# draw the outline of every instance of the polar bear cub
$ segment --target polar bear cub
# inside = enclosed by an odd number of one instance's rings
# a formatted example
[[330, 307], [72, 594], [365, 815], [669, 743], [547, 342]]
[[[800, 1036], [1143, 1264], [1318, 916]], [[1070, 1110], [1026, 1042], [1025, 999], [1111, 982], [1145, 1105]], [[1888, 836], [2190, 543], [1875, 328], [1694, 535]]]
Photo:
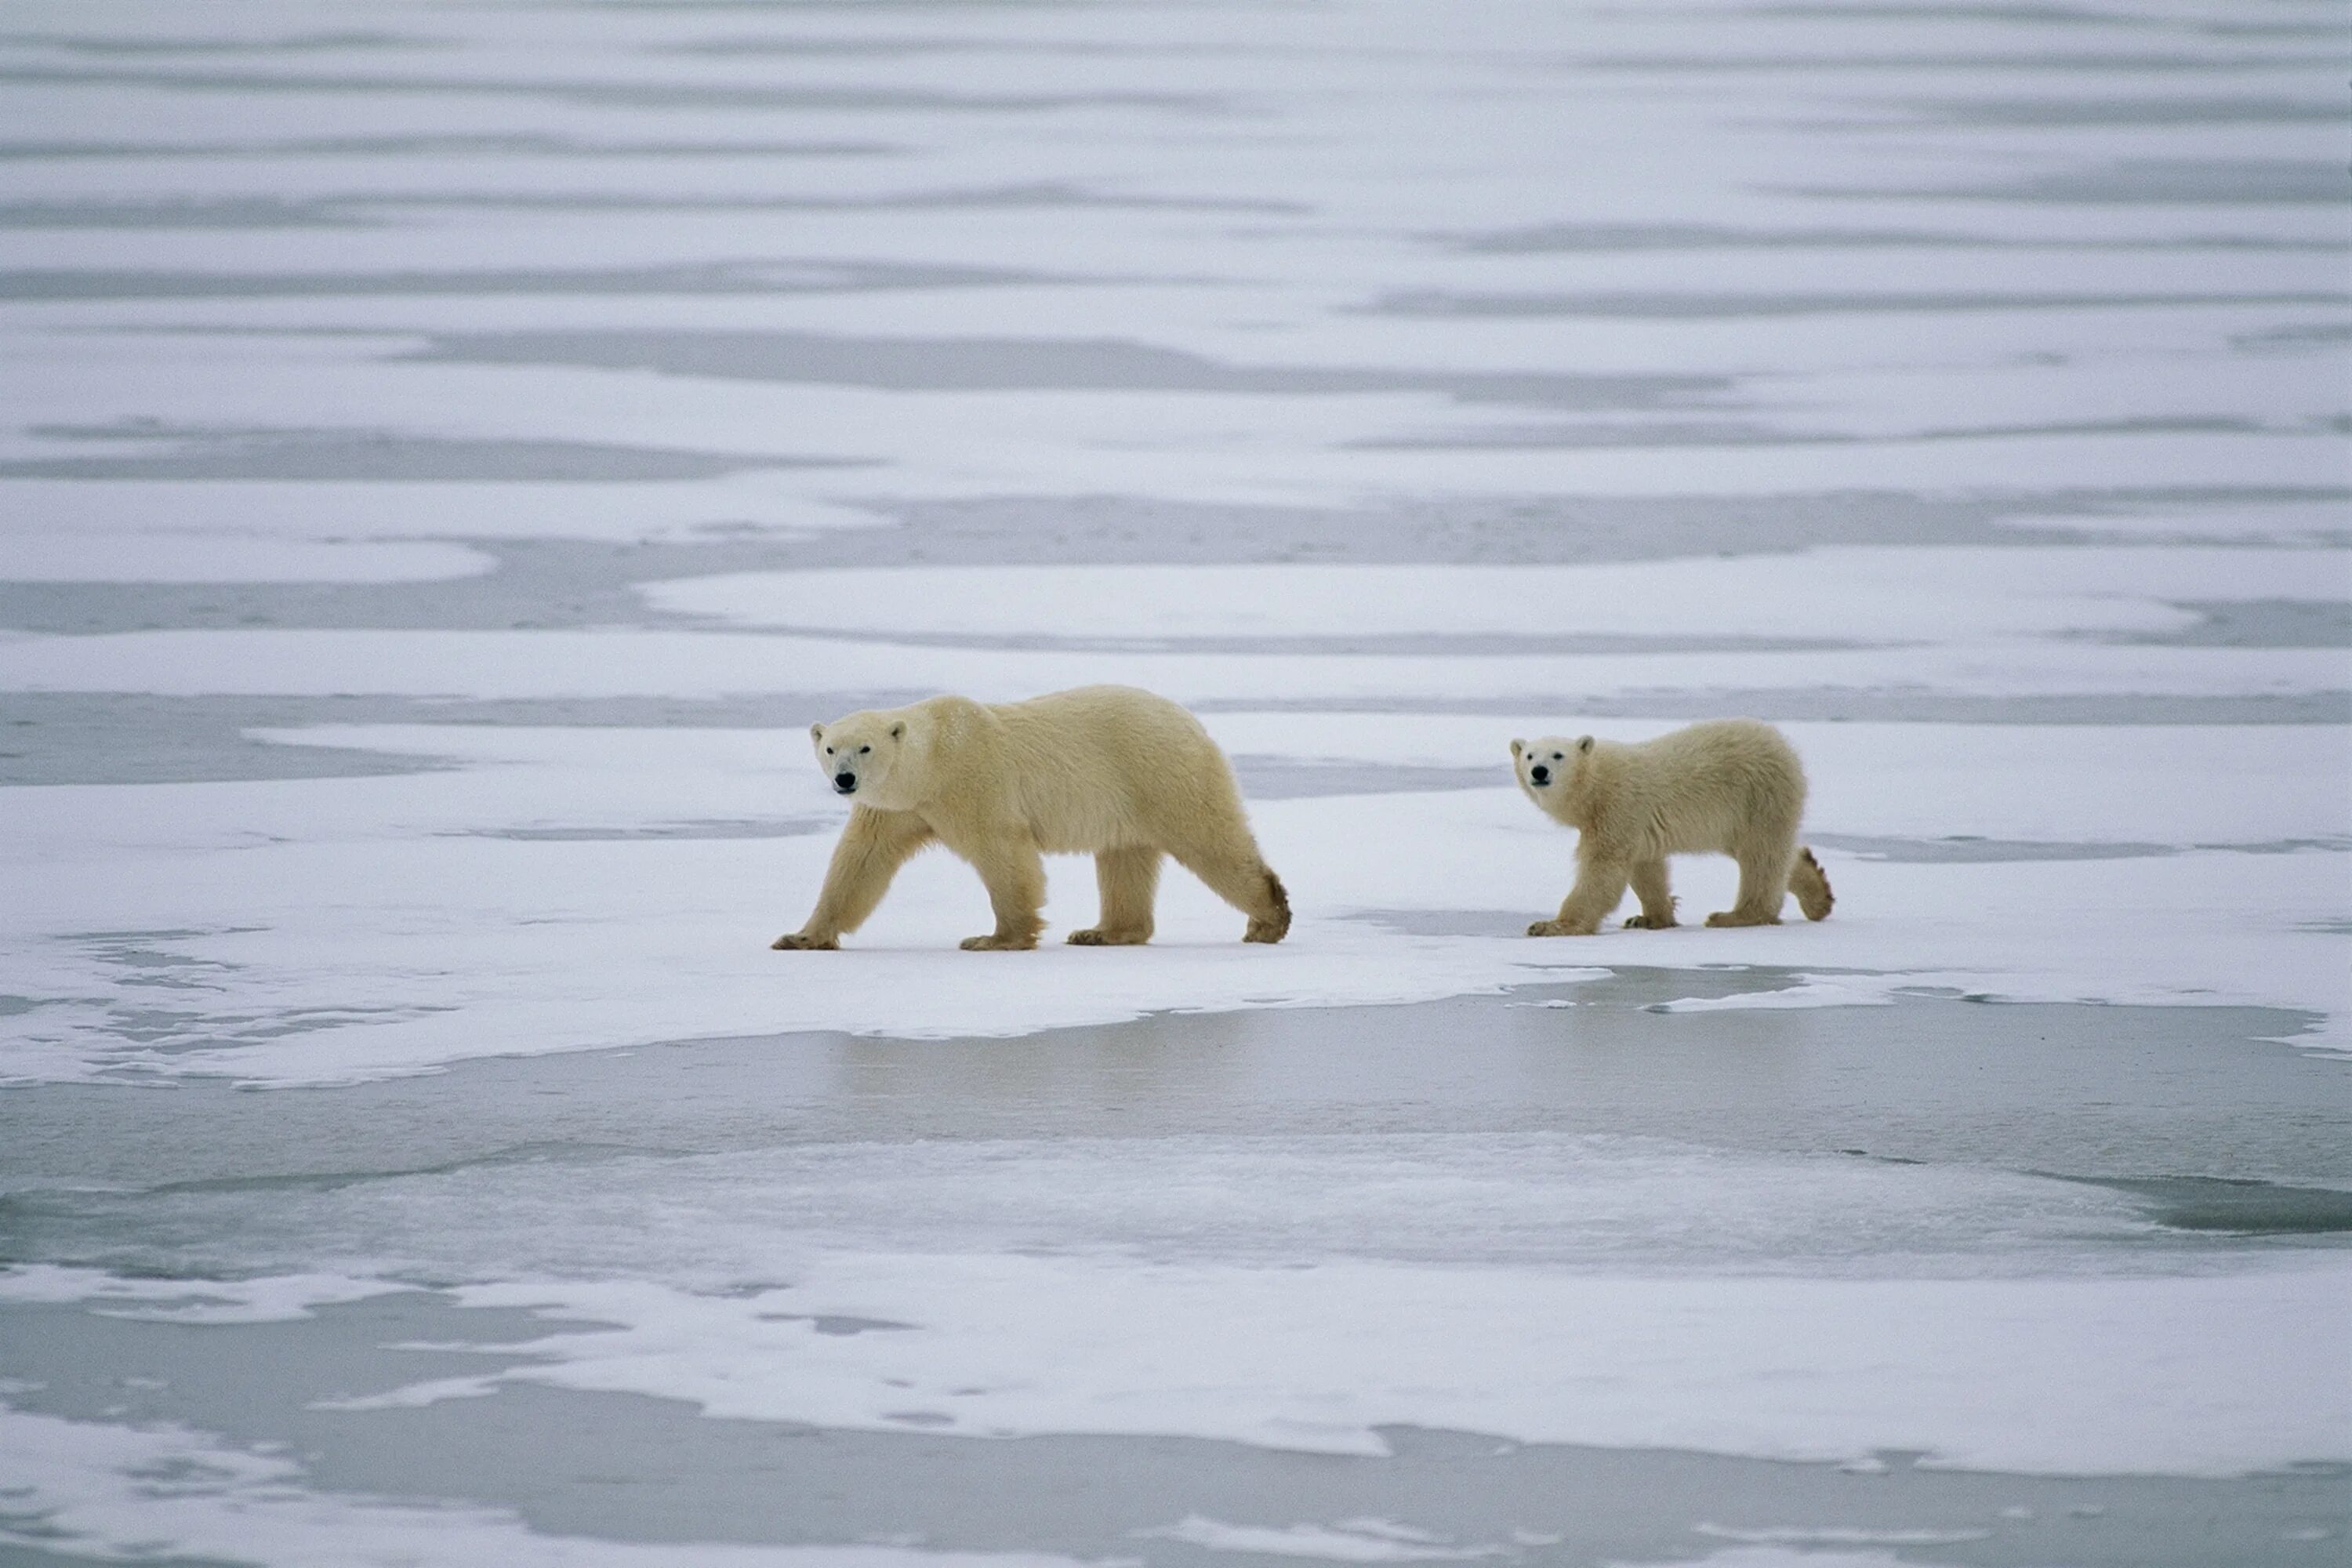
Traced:
[[1656, 929], [1676, 925], [1666, 868], [1667, 856], [1718, 851], [1733, 857], [1741, 871], [1735, 908], [1707, 917], [1709, 927], [1778, 923], [1784, 896], [1793, 891], [1809, 921], [1826, 919], [1833, 904], [1832, 889], [1811, 851], [1797, 841], [1807, 786], [1799, 756], [1778, 730], [1752, 720], [1701, 722], [1639, 744], [1617, 743], [1589, 736], [1510, 742], [1518, 784], [1535, 803], [1556, 820], [1578, 829], [1578, 878], [1556, 917], [1529, 926], [1529, 935], [1591, 935], [1619, 903], [1630, 883], [1642, 906], [1626, 926]]
[[861, 711], [810, 730], [818, 763], [837, 794], [856, 800], [814, 910], [801, 931], [776, 939], [774, 949], [833, 949], [873, 912], [899, 867], [919, 849], [938, 842], [973, 866], [987, 887], [996, 930], [961, 943], [967, 950], [1032, 950], [1043, 927], [1044, 853], [1093, 853], [1101, 899], [1099, 923], [1068, 937], [1076, 945], [1136, 945], [1151, 938], [1161, 857], [1170, 855], [1249, 918], [1244, 941], [1272, 943], [1286, 935], [1291, 918], [1286, 891], [1258, 852], [1228, 760], [1192, 715], [1173, 702], [1134, 688], [1095, 685], [1001, 706], [945, 695], [897, 710]]

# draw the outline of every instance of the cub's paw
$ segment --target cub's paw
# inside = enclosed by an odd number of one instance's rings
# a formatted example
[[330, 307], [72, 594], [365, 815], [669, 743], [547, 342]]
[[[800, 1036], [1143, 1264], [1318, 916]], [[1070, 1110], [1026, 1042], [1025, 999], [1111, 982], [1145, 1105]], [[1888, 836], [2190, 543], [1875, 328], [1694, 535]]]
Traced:
[[1034, 934], [1024, 936], [1010, 936], [991, 934], [965, 939], [959, 944], [963, 951], [985, 952], [1003, 951], [1032, 951], [1038, 945]]
[[1625, 930], [1659, 930], [1675, 927], [1680, 923], [1671, 917], [1654, 920], [1644, 914], [1637, 914], [1627, 918], [1623, 923]]
[[1706, 926], [1716, 928], [1781, 924], [1778, 915], [1757, 917], [1741, 915], [1734, 911], [1718, 911], [1709, 915], [1706, 921]]
[[770, 945], [773, 951], [836, 951], [838, 946], [837, 939], [815, 937], [805, 933], [794, 932], [780, 936]]
[[1120, 931], [1098, 927], [1073, 931], [1066, 939], [1070, 945], [1093, 946], [1139, 945], [1149, 942], [1150, 931]]

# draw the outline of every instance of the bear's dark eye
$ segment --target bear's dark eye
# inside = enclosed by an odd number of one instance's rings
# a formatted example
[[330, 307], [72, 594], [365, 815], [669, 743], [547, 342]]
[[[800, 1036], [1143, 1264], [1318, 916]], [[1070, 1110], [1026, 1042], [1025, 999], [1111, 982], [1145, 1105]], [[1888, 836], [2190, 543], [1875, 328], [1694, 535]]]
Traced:
[[1564, 755], [1560, 752], [1555, 752], [1552, 756], [1552, 761], [1558, 761], [1564, 760]]
[[828, 745], [824, 747], [824, 751], [827, 755], [833, 755], [835, 749], [832, 746]]
[[872, 750], [871, 744], [860, 745], [859, 751], [861, 754], [870, 753]]

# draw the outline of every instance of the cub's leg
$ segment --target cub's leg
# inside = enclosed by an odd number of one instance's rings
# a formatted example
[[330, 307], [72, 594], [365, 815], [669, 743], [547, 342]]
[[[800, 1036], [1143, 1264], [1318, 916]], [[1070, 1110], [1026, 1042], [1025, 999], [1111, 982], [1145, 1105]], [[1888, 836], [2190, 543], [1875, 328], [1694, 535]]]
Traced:
[[1641, 913], [1628, 918], [1624, 923], [1629, 929], [1664, 929], [1677, 924], [1675, 914], [1675, 901], [1670, 890], [1666, 862], [1661, 858], [1635, 863], [1630, 869], [1631, 887], [1642, 906]]
[[771, 946], [777, 950], [835, 949], [841, 934], [857, 930], [878, 904], [900, 865], [934, 838], [932, 828], [914, 813], [883, 811], [856, 805], [834, 854], [816, 906], [801, 931], [779, 937]]
[[1099, 852], [1095, 858], [1102, 909], [1097, 927], [1072, 931], [1067, 942], [1079, 945], [1113, 945], [1139, 944], [1149, 941], [1154, 930], [1154, 903], [1163, 855], [1155, 847], [1127, 847]]
[[1751, 850], [1742, 852], [1739, 858], [1740, 875], [1739, 888], [1733, 910], [1710, 914], [1706, 923], [1710, 927], [1750, 926], [1780, 923], [1780, 911], [1790, 885], [1792, 850], [1784, 849], [1768, 853]]
[[1223, 899], [1249, 916], [1244, 942], [1268, 943], [1280, 942], [1292, 924], [1287, 893], [1278, 878], [1259, 856], [1255, 843], [1244, 829], [1232, 836], [1213, 841], [1194, 840], [1168, 846], [1168, 852]]
[[1614, 910], [1625, 892], [1631, 868], [1622, 861], [1580, 859], [1580, 875], [1555, 919], [1537, 921], [1528, 927], [1528, 936], [1590, 935], [1597, 931], [1601, 921]]
[[970, 951], [1021, 951], [1034, 949], [1044, 923], [1040, 913], [1045, 896], [1045, 877], [1042, 858], [1034, 843], [1024, 834], [983, 842], [964, 852], [986, 886], [997, 924], [993, 933], [965, 939], [960, 946]]
[[1800, 849], [1790, 878], [1790, 890], [1796, 896], [1806, 919], [1816, 921], [1826, 919], [1834, 905], [1834, 895], [1825, 873], [1809, 847]]

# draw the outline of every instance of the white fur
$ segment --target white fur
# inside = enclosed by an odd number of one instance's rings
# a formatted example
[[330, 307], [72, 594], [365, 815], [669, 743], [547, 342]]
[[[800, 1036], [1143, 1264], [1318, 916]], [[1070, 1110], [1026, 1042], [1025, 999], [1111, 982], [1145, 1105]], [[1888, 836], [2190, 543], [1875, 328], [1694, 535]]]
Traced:
[[1577, 880], [1555, 918], [1530, 925], [1530, 935], [1590, 935], [1615, 908], [1631, 883], [1643, 910], [1627, 924], [1655, 929], [1676, 924], [1665, 862], [1674, 854], [1717, 852], [1731, 855], [1740, 866], [1740, 889], [1733, 910], [1708, 916], [1708, 925], [1778, 924], [1783, 897], [1793, 890], [1810, 920], [1826, 918], [1834, 899], [1812, 853], [1798, 842], [1807, 785], [1798, 755], [1779, 731], [1752, 720], [1702, 722], [1637, 745], [1601, 741], [1591, 736], [1510, 742], [1521, 789], [1547, 814], [1579, 831]]
[[1002, 706], [946, 695], [898, 710], [858, 712], [811, 730], [817, 762], [835, 788], [856, 801], [814, 910], [802, 931], [777, 939], [777, 949], [830, 948], [869, 916], [906, 858], [938, 841], [974, 866], [987, 886], [998, 924], [993, 933], [964, 941], [966, 949], [1024, 949], [1035, 946], [1045, 890], [1043, 853], [1095, 853], [1102, 903], [1100, 923], [1069, 937], [1079, 945], [1133, 944], [1150, 940], [1161, 856], [1171, 856], [1250, 918], [1244, 941], [1279, 942], [1290, 924], [1286, 893], [1257, 851], [1228, 761], [1195, 719], [1174, 702], [1132, 688], [1096, 685]]

